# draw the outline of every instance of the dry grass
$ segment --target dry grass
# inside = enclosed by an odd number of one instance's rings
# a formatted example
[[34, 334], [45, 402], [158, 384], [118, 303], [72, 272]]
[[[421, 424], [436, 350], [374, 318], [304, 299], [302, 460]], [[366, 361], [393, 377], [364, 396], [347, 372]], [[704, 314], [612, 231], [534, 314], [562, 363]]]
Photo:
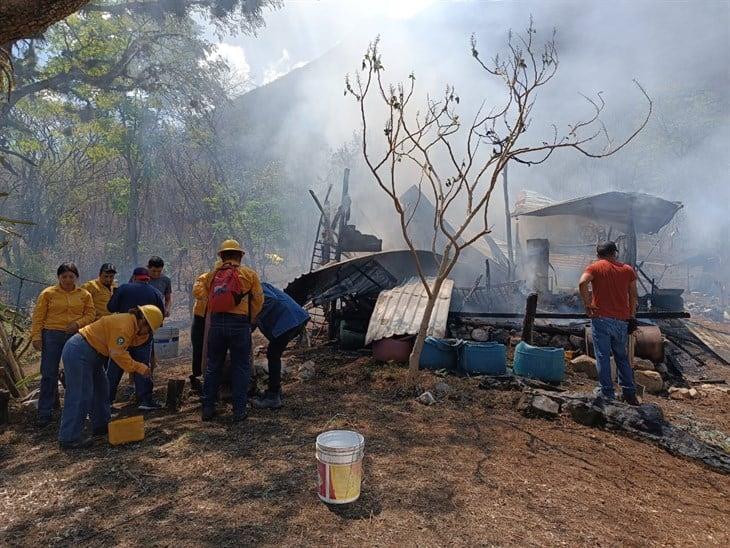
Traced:
[[[160, 412], [148, 417], [144, 442], [114, 449], [101, 440], [91, 450], [69, 453], [58, 451], [53, 430], [35, 431], [28, 411], [0, 436], [0, 545], [310, 545], [601, 545], [730, 545], [730, 478], [669, 455], [660, 449], [616, 434], [581, 427], [564, 417], [554, 422], [526, 419], [514, 411], [514, 393], [479, 390], [475, 379], [445, 379], [456, 390], [447, 400], [426, 408], [399, 391], [406, 370], [319, 348], [290, 357], [290, 364], [312, 359], [320, 366], [317, 377], [308, 383], [292, 382], [285, 386], [285, 408], [277, 412], [253, 412], [246, 424], [200, 423], [198, 404], [190, 398], [179, 414]], [[317, 499], [314, 439], [324, 429], [350, 426], [366, 437], [365, 477], [360, 501], [345, 507], [328, 507]], [[669, 403], [673, 414], [679, 405], [711, 421], [709, 401]], [[183, 361], [161, 369], [161, 377], [186, 377], [188, 364]]]

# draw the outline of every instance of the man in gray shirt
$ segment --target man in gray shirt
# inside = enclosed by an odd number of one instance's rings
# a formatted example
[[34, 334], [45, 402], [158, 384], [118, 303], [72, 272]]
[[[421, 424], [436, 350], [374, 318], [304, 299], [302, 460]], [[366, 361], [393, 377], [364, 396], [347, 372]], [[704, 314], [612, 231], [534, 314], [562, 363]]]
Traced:
[[164, 314], [165, 317], [169, 317], [171, 312], [172, 305], [171, 288], [171, 282], [170, 278], [162, 274], [164, 267], [164, 262], [162, 258], [157, 256], [152, 256], [148, 262], [148, 268], [150, 279], [148, 283], [159, 291], [163, 295], [165, 307]]

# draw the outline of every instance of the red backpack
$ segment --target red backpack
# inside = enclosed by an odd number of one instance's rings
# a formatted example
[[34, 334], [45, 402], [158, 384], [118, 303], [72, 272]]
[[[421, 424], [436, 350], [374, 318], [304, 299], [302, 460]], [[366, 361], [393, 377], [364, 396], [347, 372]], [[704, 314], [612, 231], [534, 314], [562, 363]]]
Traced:
[[226, 264], [216, 270], [210, 287], [210, 292], [207, 305], [207, 311], [210, 313], [222, 313], [229, 312], [239, 304], [245, 295], [238, 273], [238, 268], [236, 265]]

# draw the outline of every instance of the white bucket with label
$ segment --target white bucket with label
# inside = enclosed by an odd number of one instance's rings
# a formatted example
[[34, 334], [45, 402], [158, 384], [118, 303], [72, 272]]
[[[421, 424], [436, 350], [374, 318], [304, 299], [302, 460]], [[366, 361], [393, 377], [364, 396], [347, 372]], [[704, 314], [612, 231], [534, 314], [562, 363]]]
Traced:
[[157, 359], [166, 359], [177, 358], [179, 355], [179, 329], [175, 327], [166, 327], [162, 326], [154, 334], [154, 345], [155, 355]]
[[357, 432], [345, 430], [335, 430], [321, 433], [316, 440], [316, 456], [318, 463], [318, 494], [321, 500], [330, 504], [344, 504], [353, 502], [359, 498], [362, 476], [362, 464], [365, 441], [363, 436]]

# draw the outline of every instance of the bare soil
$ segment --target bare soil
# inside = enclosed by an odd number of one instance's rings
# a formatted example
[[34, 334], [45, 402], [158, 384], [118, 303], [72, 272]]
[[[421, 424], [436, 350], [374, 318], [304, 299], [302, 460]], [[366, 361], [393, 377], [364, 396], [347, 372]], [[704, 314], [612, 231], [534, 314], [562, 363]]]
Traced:
[[[285, 408], [275, 412], [252, 411], [246, 423], [200, 423], [198, 399], [190, 395], [180, 412], [160, 411], [147, 415], [145, 441], [115, 448], [100, 438], [91, 450], [60, 452], [54, 428], [36, 431], [31, 408], [13, 409], [13, 424], [0, 433], [0, 545], [163, 546], [226, 545], [471, 545], [730, 546], [730, 477], [712, 471], [695, 462], [678, 459], [656, 447], [615, 433], [582, 427], [564, 416], [553, 422], [523, 417], [513, 409], [518, 393], [480, 390], [477, 379], [445, 378], [454, 392], [433, 406], [422, 406], [403, 390], [405, 369], [318, 347], [289, 355], [289, 367], [312, 358], [319, 368], [313, 381], [290, 380], [285, 386]], [[317, 499], [314, 441], [318, 432], [341, 427], [356, 429], [367, 438], [362, 496], [356, 504], [330, 508]], [[697, 400], [675, 401], [652, 397], [672, 420], [690, 416], [705, 427], [728, 433], [730, 395], [717, 395]], [[161, 366], [157, 374], [158, 397], [162, 398], [166, 378], [187, 378], [190, 362], [182, 359]], [[572, 376], [569, 388], [592, 387], [589, 380]], [[421, 378], [425, 385], [445, 380], [426, 374]]]

